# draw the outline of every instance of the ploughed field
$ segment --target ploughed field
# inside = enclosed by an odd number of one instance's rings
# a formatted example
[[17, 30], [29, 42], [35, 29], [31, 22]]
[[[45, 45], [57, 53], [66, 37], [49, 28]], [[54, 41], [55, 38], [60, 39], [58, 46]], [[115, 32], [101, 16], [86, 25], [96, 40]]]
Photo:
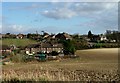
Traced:
[[117, 81], [119, 80], [118, 69], [118, 48], [107, 48], [103, 49], [98, 49], [80, 50], [76, 51], [76, 55], [80, 57], [76, 58], [70, 58], [57, 60], [44, 62], [38, 62], [20, 63], [16, 63], [9, 65], [4, 65], [2, 68], [2, 77], [3, 81], [13, 80], [16, 81], [16, 80], [23, 81]]

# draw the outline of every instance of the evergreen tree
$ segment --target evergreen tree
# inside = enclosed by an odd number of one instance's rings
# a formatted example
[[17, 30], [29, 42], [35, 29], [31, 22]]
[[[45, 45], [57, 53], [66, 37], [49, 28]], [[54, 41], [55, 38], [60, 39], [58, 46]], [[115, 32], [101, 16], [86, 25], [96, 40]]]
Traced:
[[88, 34], [88, 38], [92, 39], [93, 35], [91, 31], [89, 31]]

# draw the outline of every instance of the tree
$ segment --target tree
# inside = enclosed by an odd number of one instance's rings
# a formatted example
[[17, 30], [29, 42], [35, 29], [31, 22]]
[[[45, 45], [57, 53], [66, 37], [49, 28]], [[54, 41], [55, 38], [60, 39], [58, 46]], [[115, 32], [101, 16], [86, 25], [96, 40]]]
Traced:
[[10, 33], [6, 33], [6, 35], [10, 35]]
[[27, 38], [31, 38], [31, 33], [28, 33], [27, 36]]
[[87, 40], [83, 39], [85, 38], [81, 38], [79, 39], [73, 39], [72, 42], [73, 43], [76, 50], [78, 50], [87, 48], [88, 44]]
[[93, 35], [91, 31], [89, 31], [88, 34], [88, 38], [92, 39]]
[[72, 35], [74, 39], [80, 39], [80, 35], [79, 34], [76, 34]]
[[115, 41], [120, 42], [120, 32], [114, 32], [112, 33], [107, 34], [106, 32], [106, 36], [108, 40], [117, 40]]
[[73, 40], [66, 40], [62, 41], [62, 42], [64, 46], [64, 54], [74, 54], [76, 50], [74, 45], [72, 41]]

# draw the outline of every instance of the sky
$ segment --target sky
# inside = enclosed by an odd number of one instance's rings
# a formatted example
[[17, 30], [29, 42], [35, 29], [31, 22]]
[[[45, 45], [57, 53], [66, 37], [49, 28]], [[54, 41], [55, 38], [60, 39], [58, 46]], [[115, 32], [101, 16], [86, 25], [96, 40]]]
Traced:
[[0, 25], [0, 28], [2, 28], [2, 33], [6, 33], [8, 32], [17, 34], [20, 33], [26, 33], [24, 34], [31, 33], [35, 33], [36, 31], [39, 33], [41, 33], [41, 31], [45, 31], [49, 33], [54, 33], [56, 34], [60, 32], [66, 32], [72, 34], [77, 34], [75, 33], [82, 34], [87, 34], [89, 30], [91, 30], [93, 34], [98, 34], [105, 33], [106, 30], [118, 30], [118, 3], [116, 2], [3, 2], [2, 5], [2, 15], [0, 18], [2, 18], [2, 25]]

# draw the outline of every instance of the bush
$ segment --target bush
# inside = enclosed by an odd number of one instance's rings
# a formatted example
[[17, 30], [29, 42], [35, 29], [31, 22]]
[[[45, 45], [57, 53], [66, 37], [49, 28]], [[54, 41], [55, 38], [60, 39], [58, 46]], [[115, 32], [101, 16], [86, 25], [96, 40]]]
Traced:
[[114, 43], [96, 43], [95, 46], [94, 44], [92, 48], [116, 48], [120, 47], [116, 42], [116, 44]]
[[59, 54], [58, 52], [54, 51], [52, 51], [51, 54], [53, 56], [55, 56]]
[[25, 62], [26, 60], [26, 55], [17, 54], [17, 55], [12, 56], [11, 61], [14, 62]]
[[20, 53], [20, 49], [16, 49], [14, 50], [13, 51], [15, 55], [18, 53]]

